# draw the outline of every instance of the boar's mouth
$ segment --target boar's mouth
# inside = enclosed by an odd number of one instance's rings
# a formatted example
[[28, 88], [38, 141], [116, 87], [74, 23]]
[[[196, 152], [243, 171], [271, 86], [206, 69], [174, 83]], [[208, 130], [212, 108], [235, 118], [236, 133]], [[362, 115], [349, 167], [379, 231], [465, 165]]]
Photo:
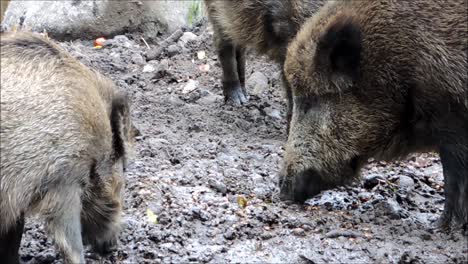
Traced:
[[294, 175], [282, 177], [280, 177], [280, 199], [284, 201], [292, 201], [296, 203], [303, 203], [307, 200], [318, 194], [322, 191], [330, 189], [347, 183], [354, 179], [358, 172], [361, 165], [361, 157], [355, 156], [340, 170], [339, 177], [326, 177], [328, 176], [313, 169], [307, 169]]

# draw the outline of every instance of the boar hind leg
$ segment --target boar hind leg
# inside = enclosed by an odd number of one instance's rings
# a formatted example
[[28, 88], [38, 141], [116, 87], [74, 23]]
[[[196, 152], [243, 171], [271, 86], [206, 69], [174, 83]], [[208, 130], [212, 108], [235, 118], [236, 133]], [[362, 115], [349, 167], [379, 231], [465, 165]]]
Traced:
[[54, 197], [56, 204], [51, 215], [49, 215], [47, 219], [49, 231], [54, 238], [56, 244], [65, 259], [65, 263], [85, 263], [83, 252], [83, 246], [81, 232], [80, 213], [81, 215], [81, 197], [79, 189], [69, 189], [67, 190], [61, 190], [59, 194]]
[[226, 102], [236, 105], [240, 105], [247, 102], [247, 100], [241, 85], [238, 72], [238, 66], [237, 62], [236, 49], [233, 43], [228, 39], [222, 36], [222, 34], [216, 32], [220, 31], [215, 30], [215, 38], [216, 46], [223, 73], [222, 82], [225, 99]]
[[452, 220], [455, 220], [456, 224], [466, 228], [468, 224], [468, 159], [467, 161], [468, 153], [461, 151], [463, 149], [463, 145], [453, 145], [449, 146], [441, 146], [440, 153], [442, 164], [443, 164], [445, 201], [443, 213], [438, 224], [440, 228], [446, 229], [450, 227]]
[[16, 224], [4, 233], [0, 235], [0, 259], [2, 263], [10, 264], [19, 263], [19, 251], [24, 225], [24, 218], [22, 215], [21, 218], [17, 220]]

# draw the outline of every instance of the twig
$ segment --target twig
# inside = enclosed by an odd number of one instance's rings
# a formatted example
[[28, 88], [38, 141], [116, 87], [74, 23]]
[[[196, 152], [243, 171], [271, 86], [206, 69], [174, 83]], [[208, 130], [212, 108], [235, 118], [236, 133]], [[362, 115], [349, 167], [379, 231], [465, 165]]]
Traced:
[[142, 36], [141, 39], [145, 44], [148, 49], [151, 49], [147, 42], [146, 41]]

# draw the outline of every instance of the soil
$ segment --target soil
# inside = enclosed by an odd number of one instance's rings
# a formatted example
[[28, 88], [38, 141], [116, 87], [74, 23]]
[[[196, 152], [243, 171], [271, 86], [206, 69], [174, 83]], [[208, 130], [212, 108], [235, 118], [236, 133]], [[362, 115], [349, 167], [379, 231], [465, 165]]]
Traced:
[[[282, 160], [283, 146], [286, 140], [285, 105], [278, 67], [265, 58], [249, 52], [247, 66], [247, 77], [265, 75], [269, 83], [264, 87], [257, 87], [246, 105], [236, 107], [224, 104], [220, 82], [221, 70], [212, 42], [212, 33], [205, 22], [187, 30], [195, 34], [180, 38], [164, 36], [149, 49], [138, 35], [119, 36], [107, 42], [102, 49], [94, 49], [92, 41], [82, 40], [59, 43], [85, 64], [98, 70], [115, 81], [117, 85], [128, 92], [133, 101], [133, 117], [142, 134], [138, 139], [135, 159], [127, 175], [123, 228], [118, 249], [103, 259], [90, 252], [85, 253], [89, 262], [116, 263], [227, 263], [266, 262], [273, 263], [468, 263], [468, 238], [459, 230], [444, 232], [434, 229], [434, 222], [441, 214], [443, 206], [443, 180], [441, 163], [437, 155], [432, 153], [414, 155], [403, 161], [391, 163], [371, 161], [362, 173], [363, 179], [351, 186], [338, 188], [324, 192], [302, 205], [291, 205], [278, 201], [277, 174]], [[43, 222], [29, 218], [21, 248], [21, 260], [25, 263], [63, 263], [51, 240], [46, 236]], [[165, 44], [159, 55], [153, 52], [161, 42]]]

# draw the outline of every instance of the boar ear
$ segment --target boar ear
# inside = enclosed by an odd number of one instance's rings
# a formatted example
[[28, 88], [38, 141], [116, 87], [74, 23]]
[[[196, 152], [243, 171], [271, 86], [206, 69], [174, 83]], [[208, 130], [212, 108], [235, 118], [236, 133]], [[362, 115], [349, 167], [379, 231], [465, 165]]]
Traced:
[[344, 15], [340, 15], [331, 22], [318, 41], [316, 57], [319, 67], [321, 67], [331, 74], [333, 78], [345, 79], [355, 81], [359, 76], [359, 70], [362, 46], [362, 39], [360, 27], [356, 21], [354, 21], [352, 17]]
[[125, 145], [124, 141], [125, 131], [124, 116], [128, 110], [128, 98], [126, 94], [118, 92], [113, 99], [112, 102], [110, 118], [113, 140], [113, 157], [115, 161], [125, 156]]

